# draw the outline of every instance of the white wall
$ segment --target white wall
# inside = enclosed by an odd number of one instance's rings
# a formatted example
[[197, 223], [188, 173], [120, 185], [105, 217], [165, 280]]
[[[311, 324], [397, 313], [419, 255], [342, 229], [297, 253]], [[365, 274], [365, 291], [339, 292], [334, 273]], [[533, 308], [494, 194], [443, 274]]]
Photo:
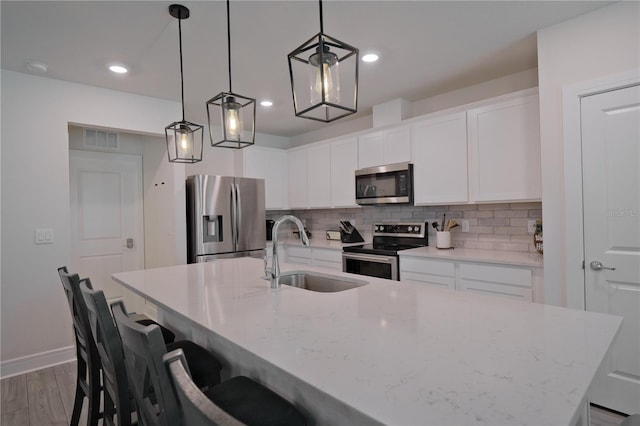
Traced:
[[[545, 246], [544, 261], [545, 302], [550, 304], [567, 305], [567, 268], [582, 269], [578, 261], [566, 266], [566, 251], [569, 241], [565, 240], [565, 224], [564, 155], [562, 104], [562, 89], [566, 86], [615, 74], [640, 67], [640, 2], [620, 2], [538, 32], [538, 61], [540, 108], [542, 171], [543, 215]], [[582, 285], [573, 282], [568, 285]]]
[[[2, 140], [1, 187], [2, 206], [1, 329], [2, 346], [0, 355], [3, 376], [14, 371], [40, 367], [39, 362], [59, 362], [67, 360], [73, 344], [70, 316], [56, 270], [58, 266], [69, 264], [70, 252], [68, 145], [68, 124], [72, 123], [118, 129], [147, 134], [160, 134], [166, 124], [180, 116], [180, 103], [172, 102], [2, 70], [1, 74], [2, 108], [1, 136]], [[34, 245], [34, 228], [53, 228], [55, 243], [47, 245]], [[183, 181], [185, 168], [175, 167], [173, 175]]]

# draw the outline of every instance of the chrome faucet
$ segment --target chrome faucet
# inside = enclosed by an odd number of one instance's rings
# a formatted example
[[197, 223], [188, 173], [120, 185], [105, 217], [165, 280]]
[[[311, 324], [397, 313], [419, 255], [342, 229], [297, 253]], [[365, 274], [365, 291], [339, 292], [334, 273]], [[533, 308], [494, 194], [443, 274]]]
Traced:
[[284, 215], [276, 220], [272, 228], [272, 243], [273, 247], [272, 256], [272, 264], [271, 268], [267, 268], [267, 256], [265, 252], [264, 265], [265, 276], [271, 281], [271, 288], [279, 288], [280, 284], [279, 282], [280, 272], [278, 257], [278, 231], [280, 224], [287, 221], [291, 221], [297, 225], [303, 246], [308, 247], [309, 245], [309, 240], [306, 234], [303, 223], [296, 217], [292, 215]]

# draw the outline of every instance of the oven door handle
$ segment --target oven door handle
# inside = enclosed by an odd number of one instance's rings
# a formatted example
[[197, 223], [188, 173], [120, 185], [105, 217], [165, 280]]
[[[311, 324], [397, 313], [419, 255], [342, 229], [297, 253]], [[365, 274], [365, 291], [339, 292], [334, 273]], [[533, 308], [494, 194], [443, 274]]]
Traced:
[[395, 257], [392, 257], [380, 255], [371, 255], [352, 253], [343, 253], [343, 258], [368, 261], [379, 263], [386, 263], [390, 264], [395, 262]]

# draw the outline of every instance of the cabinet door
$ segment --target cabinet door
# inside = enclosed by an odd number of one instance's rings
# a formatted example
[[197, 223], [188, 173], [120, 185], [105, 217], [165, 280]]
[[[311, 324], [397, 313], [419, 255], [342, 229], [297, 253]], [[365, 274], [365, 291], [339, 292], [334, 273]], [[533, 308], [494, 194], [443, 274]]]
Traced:
[[331, 164], [330, 145], [326, 144], [325, 145], [313, 146], [306, 149], [307, 153], [307, 180], [308, 202], [310, 208], [331, 207]]
[[428, 284], [437, 287], [444, 287], [455, 291], [455, 263], [451, 262], [405, 256], [400, 255], [400, 279], [403, 281], [409, 281], [418, 282], [424, 284]]
[[328, 268], [337, 271], [342, 271], [342, 250], [336, 249], [332, 249], [312, 248], [312, 256], [313, 260], [312, 264], [319, 267]]
[[541, 170], [539, 124], [538, 94], [536, 94], [471, 110], [468, 113], [472, 195], [472, 201], [516, 201], [541, 199]]
[[356, 137], [332, 142], [330, 146], [331, 154], [331, 203], [333, 207], [353, 207], [357, 206], [355, 199], [355, 171], [358, 167], [358, 141]]
[[288, 180], [289, 208], [308, 208], [307, 185], [307, 149], [295, 149], [288, 151]]
[[411, 128], [408, 126], [402, 126], [384, 131], [383, 136], [383, 159], [381, 165], [398, 163], [411, 161]]
[[460, 263], [460, 290], [477, 292], [512, 298], [519, 299], [531, 302], [533, 300], [532, 277], [532, 270], [525, 268], [516, 268], [499, 266]]
[[358, 167], [359, 169], [387, 164], [383, 158], [383, 132], [381, 131], [358, 136]]
[[467, 129], [466, 113], [462, 112], [448, 116], [425, 120], [414, 123], [412, 129], [412, 161], [414, 165], [414, 200], [416, 205], [424, 204], [429, 205], [447, 203], [468, 203]]
[[287, 153], [283, 150], [252, 146], [247, 148], [243, 149], [244, 171], [244, 177], [258, 178], [265, 180], [265, 187], [266, 209], [287, 209]]

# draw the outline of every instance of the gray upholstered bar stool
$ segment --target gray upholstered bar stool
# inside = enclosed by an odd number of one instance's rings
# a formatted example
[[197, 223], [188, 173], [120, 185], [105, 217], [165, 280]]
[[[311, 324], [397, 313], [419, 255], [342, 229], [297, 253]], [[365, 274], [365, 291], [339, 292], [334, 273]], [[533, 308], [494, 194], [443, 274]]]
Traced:
[[[138, 408], [138, 416], [144, 424], [167, 426], [182, 425], [192, 425], [185, 421], [172, 385], [171, 379], [163, 362], [163, 356], [168, 352], [162, 341], [158, 328], [154, 326], [142, 327], [129, 319], [121, 302], [116, 302], [111, 305], [114, 318], [120, 334], [124, 348], [126, 369], [131, 383]], [[306, 425], [306, 420], [292, 404], [270, 390], [247, 377], [238, 376], [204, 391], [204, 395], [216, 406], [241, 423], [253, 426], [269, 426], [273, 425], [292, 426]]]

